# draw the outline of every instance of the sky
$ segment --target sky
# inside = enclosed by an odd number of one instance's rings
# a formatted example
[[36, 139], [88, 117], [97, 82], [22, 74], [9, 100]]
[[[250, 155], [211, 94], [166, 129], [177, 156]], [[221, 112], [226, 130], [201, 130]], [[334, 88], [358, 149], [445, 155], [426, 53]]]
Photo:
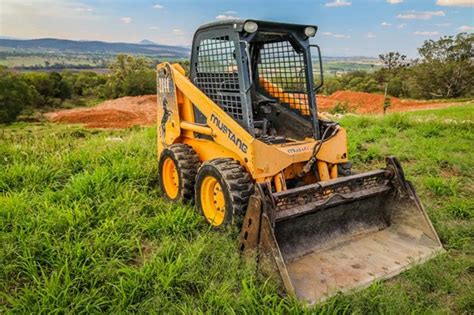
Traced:
[[324, 56], [373, 56], [390, 51], [398, 51], [412, 58], [418, 57], [416, 48], [421, 46], [424, 40], [438, 38], [445, 35], [454, 35], [460, 32], [474, 32], [474, 0], [278, 0], [265, 1], [259, 0], [153, 0], [149, 1], [72, 0], [0, 0], [0, 35], [18, 38], [58, 38], [78, 40], [98, 40], [112, 42], [137, 42], [146, 39], [162, 44], [190, 46], [194, 32], [199, 25], [222, 19], [239, 18], [258, 19], [292, 23], [318, 25], [319, 30], [312, 42], [319, 45]]

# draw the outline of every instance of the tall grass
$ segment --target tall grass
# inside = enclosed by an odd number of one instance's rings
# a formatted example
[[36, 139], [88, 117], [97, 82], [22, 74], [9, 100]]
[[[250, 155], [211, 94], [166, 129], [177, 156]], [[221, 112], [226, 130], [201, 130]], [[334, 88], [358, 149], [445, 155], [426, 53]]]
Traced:
[[[395, 314], [418, 313], [470, 313], [474, 308], [473, 283], [473, 200], [474, 138], [472, 121], [473, 105], [426, 113], [412, 113], [405, 115], [388, 115], [384, 118], [364, 117], [344, 117], [341, 123], [348, 129], [351, 156], [358, 170], [362, 171], [382, 166], [384, 156], [390, 154], [399, 156], [409, 178], [414, 182], [446, 249], [446, 253], [389, 281], [374, 284], [367, 289], [348, 296], [337, 296], [323, 304], [309, 309], [291, 297], [283, 297], [277, 284], [258, 273], [253, 263], [244, 261], [239, 257], [236, 228], [216, 232], [210, 229], [191, 206], [168, 203], [162, 200], [156, 188], [155, 130], [135, 128], [119, 131], [88, 130], [73, 126], [19, 124], [3, 128], [0, 132], [0, 313], [95, 313], [99, 312], [204, 313], [390, 313]], [[450, 123], [445, 119], [454, 119], [458, 123]]]

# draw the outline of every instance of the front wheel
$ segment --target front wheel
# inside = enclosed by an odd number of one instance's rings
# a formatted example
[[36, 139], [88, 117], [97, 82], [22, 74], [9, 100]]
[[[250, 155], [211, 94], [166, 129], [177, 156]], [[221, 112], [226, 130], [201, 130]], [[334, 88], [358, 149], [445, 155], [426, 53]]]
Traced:
[[216, 159], [206, 162], [199, 168], [195, 185], [195, 198], [196, 206], [208, 223], [215, 227], [231, 224], [235, 222], [236, 218], [245, 214], [249, 199], [253, 192], [254, 186], [250, 176], [242, 166], [236, 161], [229, 158], [223, 159]]

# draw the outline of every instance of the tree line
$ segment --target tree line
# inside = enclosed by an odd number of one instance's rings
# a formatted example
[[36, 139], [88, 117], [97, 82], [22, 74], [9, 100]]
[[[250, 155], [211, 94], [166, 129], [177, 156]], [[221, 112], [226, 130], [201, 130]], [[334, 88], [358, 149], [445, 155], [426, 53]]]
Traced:
[[372, 93], [376, 92], [384, 93], [386, 89], [388, 95], [398, 97], [421, 99], [430, 99], [449, 98], [470, 97], [474, 96], [474, 86], [473, 82], [474, 74], [474, 34], [461, 33], [456, 36], [446, 36], [436, 40], [427, 40], [418, 50], [420, 59], [408, 61], [406, 57], [398, 52], [391, 52], [379, 55], [380, 60], [383, 66], [380, 70], [370, 73], [363, 71], [354, 71], [338, 77], [327, 79], [321, 92], [325, 94], [331, 94], [339, 90], [349, 90]]

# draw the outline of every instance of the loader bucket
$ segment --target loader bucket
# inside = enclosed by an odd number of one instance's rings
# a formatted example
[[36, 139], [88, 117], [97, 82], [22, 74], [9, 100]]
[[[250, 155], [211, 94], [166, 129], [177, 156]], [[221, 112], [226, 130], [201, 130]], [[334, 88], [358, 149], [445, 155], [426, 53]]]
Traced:
[[412, 185], [405, 180], [402, 170], [396, 158], [388, 157], [386, 169], [340, 178], [276, 193], [264, 193], [260, 188], [260, 194], [252, 196], [247, 214], [244, 220], [241, 238], [242, 248], [246, 251], [257, 248], [263, 272], [268, 272], [269, 267], [277, 270], [287, 292], [293, 293], [299, 298], [311, 304], [321, 301], [339, 292], [345, 292], [370, 285], [373, 281], [389, 278], [405, 270], [430, 258], [443, 249], [440, 241]]

